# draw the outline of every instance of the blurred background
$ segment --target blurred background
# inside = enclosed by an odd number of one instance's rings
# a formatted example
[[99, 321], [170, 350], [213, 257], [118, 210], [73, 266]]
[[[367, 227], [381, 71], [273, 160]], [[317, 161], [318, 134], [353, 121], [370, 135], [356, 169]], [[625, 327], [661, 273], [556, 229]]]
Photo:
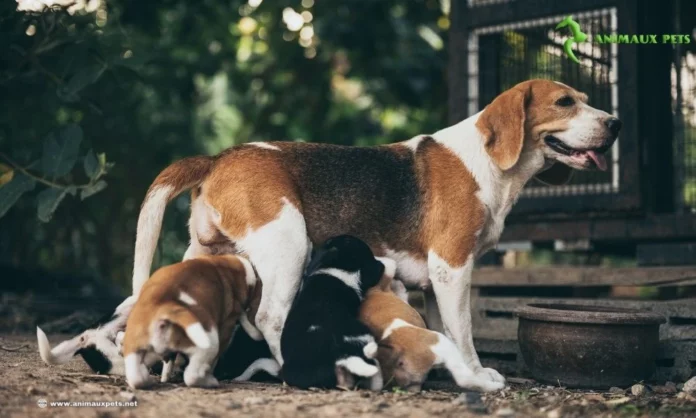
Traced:
[[[342, 1], [312, 0], [173, 0], [151, 1], [129, 0], [21, 0], [0, 2], [0, 168], [4, 186], [0, 187], [0, 267], [5, 299], [13, 291], [50, 289], [84, 296], [108, 286], [114, 294], [129, 290], [137, 214], [146, 189], [160, 170], [173, 161], [194, 154], [214, 154], [233, 145], [250, 141], [283, 140], [369, 145], [392, 142], [444, 127], [447, 119], [447, 40], [449, 1], [369, 0]], [[188, 196], [182, 196], [169, 206], [155, 262], [157, 266], [180, 260], [187, 245]], [[3, 309], [11, 309], [13, 303], [6, 301]]]

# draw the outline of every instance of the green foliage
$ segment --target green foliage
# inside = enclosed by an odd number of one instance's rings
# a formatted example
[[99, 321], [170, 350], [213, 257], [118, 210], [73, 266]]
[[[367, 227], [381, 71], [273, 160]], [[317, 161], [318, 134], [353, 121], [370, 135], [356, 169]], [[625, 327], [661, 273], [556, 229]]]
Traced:
[[[0, 190], [0, 263], [97, 273], [126, 285], [130, 280], [137, 213], [147, 187], [161, 169], [176, 159], [195, 154], [212, 154], [239, 143], [263, 140], [295, 140], [363, 145], [385, 144], [442, 128], [446, 121], [445, 51], [447, 19], [438, 0], [258, 1], [169, 0], [165, 1], [111, 0], [94, 12], [77, 11], [72, 15], [59, 8], [41, 13], [16, 12], [16, 2], [0, 2], [0, 140], [0, 162], [11, 168], [0, 172], [0, 180], [12, 177]], [[179, 261], [188, 241], [186, 226], [188, 207], [185, 197], [174, 202], [165, 218], [157, 264]], [[293, 23], [285, 22], [284, 15], [292, 15]]]

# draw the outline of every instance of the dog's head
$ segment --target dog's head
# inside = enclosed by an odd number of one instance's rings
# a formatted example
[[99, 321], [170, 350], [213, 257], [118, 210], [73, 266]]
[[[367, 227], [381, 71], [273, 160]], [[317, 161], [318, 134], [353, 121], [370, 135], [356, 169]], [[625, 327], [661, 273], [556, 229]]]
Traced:
[[369, 246], [363, 241], [353, 236], [347, 235], [341, 235], [330, 239], [325, 242], [321, 249], [318, 250], [307, 268], [307, 274], [311, 275], [319, 270], [334, 269], [350, 273], [357, 274], [359, 279], [359, 290], [363, 295], [370, 288], [376, 285], [382, 277], [385, 270], [385, 265], [375, 258]]
[[564, 182], [570, 177], [571, 168], [580, 170], [607, 169], [606, 153], [616, 140], [621, 128], [621, 122], [610, 114], [587, 105], [588, 96], [564, 84], [548, 80], [531, 80], [519, 84], [501, 94], [483, 110], [476, 124], [484, 137], [486, 150], [496, 165], [503, 171], [511, 170], [519, 161], [521, 156], [526, 153], [544, 158], [546, 170], [538, 175], [539, 180], [556, 185]]

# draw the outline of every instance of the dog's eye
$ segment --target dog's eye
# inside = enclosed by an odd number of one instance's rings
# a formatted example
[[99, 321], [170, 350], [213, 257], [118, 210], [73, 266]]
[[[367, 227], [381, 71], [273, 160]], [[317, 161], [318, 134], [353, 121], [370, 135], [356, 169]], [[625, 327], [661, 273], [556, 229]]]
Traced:
[[575, 105], [575, 101], [572, 97], [568, 96], [564, 96], [556, 101], [555, 104], [558, 106], [565, 107], [569, 107]]

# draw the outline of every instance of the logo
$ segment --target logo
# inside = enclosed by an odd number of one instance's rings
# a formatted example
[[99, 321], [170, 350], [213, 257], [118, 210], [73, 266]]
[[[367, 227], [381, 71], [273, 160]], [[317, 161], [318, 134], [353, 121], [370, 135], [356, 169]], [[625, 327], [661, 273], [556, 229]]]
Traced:
[[38, 399], [37, 402], [37, 406], [42, 409], [47, 407], [48, 405], [47, 401], [44, 399]]
[[571, 16], [567, 16], [554, 28], [557, 30], [568, 27], [571, 37], [565, 40], [563, 47], [565, 53], [573, 62], [580, 63], [572, 48], [574, 44], [587, 41], [602, 44], [669, 44], [673, 45], [680, 44], [690, 44], [692, 41], [692, 36], [688, 34], [621, 34], [617, 33], [601, 34], [593, 34], [591, 40], [586, 33], [582, 32], [579, 23], [573, 20]]
[[568, 16], [560, 22], [556, 27], [556, 30], [568, 27], [572, 36], [565, 41], [563, 47], [566, 54], [571, 60], [579, 64], [580, 62], [573, 52], [572, 48], [573, 44], [582, 42], [587, 41], [588, 35], [583, 32], [580, 28], [579, 24], [573, 20], [571, 16]]

